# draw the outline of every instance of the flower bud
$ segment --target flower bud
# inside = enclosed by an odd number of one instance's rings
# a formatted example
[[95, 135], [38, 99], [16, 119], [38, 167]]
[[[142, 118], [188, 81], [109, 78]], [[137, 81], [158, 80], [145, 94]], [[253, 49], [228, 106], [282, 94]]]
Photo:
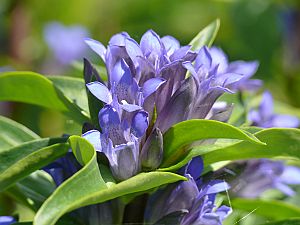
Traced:
[[155, 128], [152, 132], [144, 145], [142, 149], [141, 156], [142, 167], [152, 170], [156, 169], [161, 163], [163, 155], [163, 137], [161, 131], [157, 128]]

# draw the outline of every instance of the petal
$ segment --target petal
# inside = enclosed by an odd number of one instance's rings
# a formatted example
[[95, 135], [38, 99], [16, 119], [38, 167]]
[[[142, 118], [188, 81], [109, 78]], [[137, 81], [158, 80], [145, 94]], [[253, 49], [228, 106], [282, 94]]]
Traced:
[[159, 37], [153, 30], [149, 30], [142, 36], [140, 44], [141, 49], [144, 55], [152, 61], [156, 60], [160, 55], [162, 51], [162, 44]]
[[208, 188], [206, 194], [213, 194], [225, 191], [227, 191], [230, 187], [225, 181], [219, 180], [214, 180], [209, 183]]
[[91, 130], [87, 132], [82, 135], [82, 137], [89, 141], [93, 146], [94, 146], [95, 150], [100, 152], [102, 151], [100, 135], [102, 134], [97, 130]]
[[105, 56], [106, 52], [106, 48], [103, 45], [103, 44], [95, 40], [88, 38], [86, 40], [85, 38], [85, 43], [96, 53], [101, 57], [104, 63], [106, 62]]
[[125, 43], [125, 47], [127, 52], [129, 56], [136, 66], [138, 66], [137, 63], [137, 59], [135, 58], [140, 57], [144, 57], [142, 50], [141, 51], [140, 47], [136, 41], [131, 38], [126, 38]]
[[143, 95], [144, 99], [145, 99], [156, 91], [162, 84], [166, 82], [166, 80], [161, 78], [153, 78], [148, 80], [144, 83], [143, 88]]
[[122, 109], [128, 112], [132, 112], [140, 110], [142, 110], [142, 107], [134, 104], [129, 104], [124, 100], [121, 101], [122, 104], [120, 105]]
[[90, 92], [97, 98], [103, 102], [107, 104], [110, 104], [112, 101], [112, 96], [110, 92], [107, 87], [103, 84], [97, 81], [96, 81], [86, 84], [86, 85]]
[[284, 169], [283, 173], [280, 176], [280, 180], [285, 183], [288, 184], [300, 184], [300, 168], [293, 166], [285, 166]]
[[259, 112], [262, 118], [262, 120], [268, 120], [272, 117], [273, 113], [273, 98], [270, 92], [266, 91], [263, 94], [262, 101], [259, 107]]
[[131, 127], [131, 131], [134, 135], [134, 136], [138, 138], [142, 137], [145, 133], [148, 127], [149, 123], [148, 117], [148, 113], [145, 111], [141, 111], [137, 113], [133, 116]]
[[257, 61], [246, 62], [244, 61], [235, 61], [229, 64], [227, 72], [235, 73], [244, 75], [244, 77], [249, 78], [253, 76], [256, 72], [258, 68], [259, 64]]
[[178, 49], [171, 55], [170, 60], [173, 61], [181, 59], [183, 59], [187, 54], [191, 48], [191, 46], [187, 45], [189, 46], [184, 46]]
[[129, 33], [123, 32], [116, 34], [112, 36], [109, 42], [109, 45], [124, 46], [125, 46], [125, 39], [131, 37], [127, 34]]
[[295, 128], [299, 127], [300, 122], [298, 118], [294, 116], [286, 115], [274, 115], [272, 119], [272, 126], [275, 127], [293, 128]]
[[222, 222], [225, 218], [226, 218], [232, 213], [232, 209], [230, 207], [223, 205], [217, 209], [216, 212], [216, 213], [219, 217]]
[[8, 225], [13, 223], [17, 221], [12, 217], [10, 216], [0, 216], [0, 224], [3, 225], [1, 224], [6, 225]]
[[195, 60], [195, 64], [194, 66], [196, 70], [196, 71], [203, 65], [206, 69], [210, 69], [212, 66], [212, 57], [210, 53], [208, 48], [205, 46], [199, 50], [199, 51], [197, 56]]
[[210, 50], [210, 54], [212, 58], [212, 66], [217, 66], [218, 64], [218, 72], [221, 73], [225, 73], [227, 71], [228, 65], [228, 60], [226, 54], [219, 48], [215, 47], [211, 47]]
[[139, 150], [137, 149], [135, 144], [132, 142], [128, 142], [127, 144], [123, 144], [118, 146], [114, 149], [117, 159], [117, 165], [113, 168], [112, 169], [113, 174], [116, 179], [120, 181], [125, 180], [137, 174], [139, 170], [138, 158], [138, 154]]
[[198, 180], [198, 179], [200, 176], [204, 167], [203, 165], [203, 161], [201, 157], [199, 155], [198, 157], [194, 157], [188, 164], [186, 167], [185, 172], [185, 174], [190, 174], [193, 178], [194, 180]]
[[118, 125], [120, 125], [121, 122], [117, 111], [111, 106], [110, 105], [106, 105], [100, 110], [99, 115], [99, 121], [101, 128], [105, 134], [106, 133], [107, 133], [111, 127]]
[[174, 52], [175, 51], [180, 48], [180, 44], [178, 40], [171, 36], [165, 36], [161, 38], [161, 42], [162, 42], [167, 52], [168, 56], [171, 56]]
[[198, 87], [200, 83], [199, 76], [197, 74], [197, 72], [196, 72], [194, 67], [191, 62], [187, 61], [182, 63], [183, 67], [187, 69], [192, 75], [194, 78], [196, 82], [196, 83]]

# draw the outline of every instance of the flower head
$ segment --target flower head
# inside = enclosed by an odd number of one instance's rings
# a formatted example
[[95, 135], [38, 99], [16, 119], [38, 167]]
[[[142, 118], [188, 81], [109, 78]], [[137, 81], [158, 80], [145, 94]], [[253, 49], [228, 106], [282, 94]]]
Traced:
[[223, 191], [227, 190], [229, 187], [224, 181], [214, 180], [207, 183], [202, 181], [200, 175], [203, 168], [203, 163], [201, 157], [195, 157], [188, 165], [181, 169], [181, 171], [189, 180], [170, 185], [152, 196], [149, 201], [146, 213], [146, 220], [150, 222], [155, 222], [167, 216], [173, 215], [172, 213], [181, 211], [186, 213], [182, 216], [180, 224], [188, 225], [192, 224], [211, 225], [221, 225], [223, 220], [231, 213], [231, 208], [225, 206], [217, 207], [214, 203], [216, 194]]
[[71, 26], [67, 27], [57, 22], [53, 22], [46, 25], [44, 32], [44, 38], [48, 46], [53, 53], [58, 62], [62, 64], [68, 64], [77, 59], [81, 58], [86, 48], [83, 41], [84, 37], [88, 36], [88, 31], [84, 27], [76, 25], [77, 26]]
[[266, 91], [267, 92], [264, 92], [262, 100], [260, 105], [258, 111], [252, 109], [249, 113], [248, 118], [251, 122], [252, 120], [252, 125], [266, 128], [275, 127], [291, 127], [291, 128], [299, 126], [300, 122], [298, 118], [294, 116], [279, 114], [275, 114], [273, 111], [273, 100], [272, 96], [270, 92]]

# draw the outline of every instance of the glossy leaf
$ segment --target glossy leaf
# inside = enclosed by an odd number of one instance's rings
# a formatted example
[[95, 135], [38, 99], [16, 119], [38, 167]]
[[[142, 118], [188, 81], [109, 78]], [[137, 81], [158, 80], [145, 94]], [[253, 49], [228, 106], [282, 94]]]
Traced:
[[289, 219], [295, 217], [299, 217], [300, 219], [300, 208], [297, 207], [293, 205], [288, 204], [282, 201], [274, 200], [251, 199], [249, 199], [235, 198], [231, 202], [233, 209], [238, 209], [249, 212], [252, 212], [258, 215], [271, 219], [278, 220]]
[[220, 21], [221, 20], [217, 19], [211, 23], [198, 33], [196, 37], [189, 43], [192, 47], [192, 50], [199, 50], [202, 46], [206, 45], [206, 46], [210, 47], [214, 41], [218, 32], [220, 25]]
[[29, 129], [21, 124], [18, 123], [12, 120], [2, 116], [0, 116], [0, 131], [1, 129], [0, 136], [0, 152], [11, 147], [13, 147], [23, 143], [29, 141], [40, 138], [39, 136]]
[[243, 141], [214, 151], [203, 155], [204, 164], [207, 165], [217, 162], [231, 160], [237, 160], [255, 158], [261, 158], [284, 157], [291, 157], [300, 159], [300, 129], [284, 128], [270, 128], [258, 132], [254, 135], [260, 140], [266, 143], [268, 145], [257, 145], [253, 143]]
[[288, 220], [275, 221], [262, 224], [259, 225], [300, 225], [300, 219], [286, 219]]
[[196, 119], [194, 120], [190, 120], [179, 123], [170, 128], [164, 135], [164, 159], [163, 163], [161, 167], [169, 166], [175, 163], [182, 157], [187, 154], [187, 150], [190, 150], [189, 144], [193, 143], [193, 142], [205, 139], [218, 139], [216, 138], [245, 140], [255, 145], [259, 144], [264, 145], [255, 136], [247, 132], [241, 130], [231, 125], [222, 122], [211, 120], [206, 120]]
[[0, 153], [0, 191], [2, 191], [28, 175], [38, 169], [49, 164], [51, 162], [65, 154], [68, 150], [68, 145], [65, 138], [56, 138], [54, 139], [48, 138], [31, 141], [6, 150]]
[[85, 84], [83, 79], [70, 77], [62, 76], [48, 76], [47, 78], [51, 81], [52, 81], [55, 86], [56, 87], [69, 99], [75, 104], [77, 105], [87, 113], [89, 112], [87, 98], [86, 93]]
[[114, 185], [110, 179], [106, 186], [99, 172], [96, 160], [96, 154], [93, 146], [84, 139], [77, 136], [72, 136], [70, 139], [71, 146], [79, 162], [85, 164], [83, 168], [60, 186], [47, 200], [42, 206], [35, 217], [34, 224], [37, 225], [52, 225], [65, 213], [84, 206], [99, 203], [129, 194], [146, 191], [164, 184], [175, 182], [179, 180], [184, 180], [187, 178], [168, 172], [159, 172], [141, 173], [129, 179]]
[[0, 75], [0, 101], [14, 101], [27, 103], [37, 105], [44, 107], [54, 109], [63, 112], [76, 121], [82, 123], [89, 120], [89, 119], [81, 109], [70, 101], [50, 80], [43, 76], [39, 74], [30, 72], [5, 72]]
[[77, 159], [84, 167], [56, 189], [56, 190], [47, 200], [42, 206], [35, 217], [34, 224], [40, 225], [47, 224], [47, 225], [54, 224], [61, 216], [67, 212], [80, 207], [77, 203], [79, 200], [91, 194], [103, 189], [106, 189], [107, 187], [100, 173], [98, 166], [96, 157], [96, 153], [92, 145], [86, 140], [78, 136], [71, 136], [69, 140], [72, 150]]

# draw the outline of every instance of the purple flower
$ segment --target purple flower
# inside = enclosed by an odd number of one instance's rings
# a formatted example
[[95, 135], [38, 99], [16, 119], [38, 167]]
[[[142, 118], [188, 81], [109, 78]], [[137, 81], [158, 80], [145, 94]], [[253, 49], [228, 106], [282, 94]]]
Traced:
[[258, 111], [252, 109], [249, 113], [248, 118], [252, 123], [253, 126], [257, 126], [266, 128], [275, 127], [288, 127], [292, 128], [294, 127], [298, 127], [300, 123], [298, 118], [293, 116], [288, 115], [276, 114], [273, 111], [273, 100], [272, 96], [270, 92], [266, 91], [263, 95], [262, 101], [259, 107]]
[[115, 108], [111, 105], [106, 104], [99, 112], [99, 122], [102, 132], [95, 130], [88, 131], [82, 136], [94, 145], [96, 151], [104, 153], [109, 162], [112, 173], [117, 180], [125, 180], [137, 174], [140, 170], [140, 162], [139, 158], [140, 144], [141, 140], [145, 133], [149, 123], [148, 118], [148, 113], [142, 110], [128, 113], [120, 108]]
[[0, 216], [0, 225], [9, 225], [15, 223], [16, 221], [13, 217], [9, 216]]
[[62, 183], [78, 171], [81, 167], [79, 163], [77, 161], [70, 149], [70, 151], [65, 156], [58, 159], [52, 163], [42, 169], [44, 170], [51, 175], [54, 181], [57, 186], [61, 185]]
[[254, 198], [260, 196], [264, 192], [270, 189], [277, 189], [287, 195], [293, 195], [294, 192], [288, 185], [300, 184], [300, 169], [296, 167], [292, 166], [286, 166], [283, 162], [279, 161], [274, 161], [266, 159], [260, 159], [258, 160], [252, 160], [248, 161], [245, 169], [236, 180], [232, 183], [232, 187], [231, 191], [236, 195], [242, 197], [250, 198]]
[[203, 47], [198, 51], [194, 64], [190, 61], [182, 62], [183, 67], [187, 69], [191, 74], [192, 76], [180, 83], [180, 86], [170, 98], [158, 116], [156, 126], [158, 127], [164, 132], [172, 125], [179, 122], [190, 119], [203, 119], [207, 117], [217, 99], [225, 92], [233, 93], [239, 87], [240, 83], [244, 83], [255, 72], [257, 67], [257, 63], [253, 62], [248, 63], [240, 61], [229, 63], [225, 54], [220, 49]]
[[197, 224], [206, 225], [221, 225], [223, 220], [231, 213], [231, 208], [224, 206], [217, 208], [214, 202], [217, 193], [227, 190], [229, 187], [224, 181], [214, 180], [207, 183], [203, 182], [200, 177], [203, 167], [203, 162], [201, 157], [196, 157], [180, 171], [189, 179], [186, 181], [170, 185], [163, 190], [159, 191], [150, 197], [146, 211], [146, 216], [145, 214], [146, 221], [152, 223], [160, 220], [167, 216], [169, 216], [173, 213], [182, 211], [188, 212], [181, 218], [180, 224], [185, 225]]
[[62, 64], [70, 64], [73, 60], [80, 59], [85, 51], [86, 47], [84, 43], [84, 38], [88, 35], [88, 31], [84, 27], [80, 26], [72, 26], [66, 27], [61, 24], [56, 22], [51, 23], [47, 24], [44, 30], [44, 38], [48, 46], [53, 53], [58, 62]]

